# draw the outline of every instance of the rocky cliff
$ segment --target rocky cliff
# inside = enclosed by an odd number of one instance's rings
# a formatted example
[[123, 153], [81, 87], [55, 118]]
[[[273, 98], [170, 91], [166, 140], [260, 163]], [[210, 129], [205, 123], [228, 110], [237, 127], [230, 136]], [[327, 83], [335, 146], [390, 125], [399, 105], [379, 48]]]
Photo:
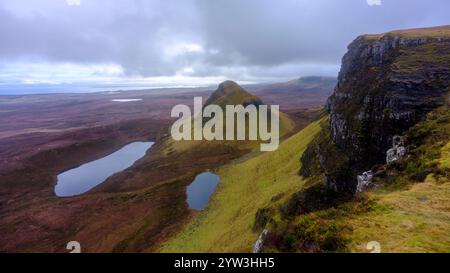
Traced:
[[432, 28], [397, 31], [379, 35], [368, 35], [360, 36], [349, 45], [348, 51], [343, 58], [342, 65], [335, 91], [328, 100], [326, 108], [329, 114], [329, 123], [325, 125], [322, 133], [303, 155], [301, 174], [310, 177], [314, 171], [324, 173], [323, 179], [326, 186], [334, 191], [352, 193], [356, 191], [358, 175], [371, 169], [374, 165], [386, 163], [386, 151], [392, 147], [393, 136], [403, 134], [406, 130], [424, 118], [428, 112], [444, 104], [450, 88], [450, 26]]

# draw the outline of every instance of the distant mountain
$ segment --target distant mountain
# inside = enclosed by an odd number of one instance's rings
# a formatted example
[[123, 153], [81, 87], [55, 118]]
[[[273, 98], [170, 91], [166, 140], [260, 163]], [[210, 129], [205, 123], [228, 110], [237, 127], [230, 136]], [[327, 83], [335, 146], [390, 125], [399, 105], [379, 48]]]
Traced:
[[302, 77], [298, 79], [280, 83], [261, 84], [244, 86], [254, 94], [260, 97], [268, 104], [276, 104], [280, 105], [280, 109], [287, 111], [294, 110], [301, 108], [316, 108], [324, 105], [328, 97], [332, 94], [337, 82], [336, 78], [331, 77], [312, 76], [308, 77]]
[[[336, 78], [332, 77], [314, 76], [310, 76], [306, 77], [303, 77], [283, 83], [277, 84], [275, 84], [275, 86], [279, 86], [281, 89], [282, 87], [289, 88], [295, 88], [298, 90], [296, 91], [301, 91], [313, 89], [321, 89], [325, 90], [331, 88], [332, 90], [335, 86], [337, 82]], [[282, 89], [279, 91], [287, 91], [283, 89]]]
[[256, 93], [263, 92], [273, 92], [277, 93], [282, 92], [295, 92], [300, 93], [309, 91], [324, 92], [330, 96], [337, 82], [337, 79], [333, 77], [315, 76], [309, 76], [307, 77], [303, 77], [285, 82], [277, 83], [273, 83], [257, 85], [249, 85], [248, 88]]

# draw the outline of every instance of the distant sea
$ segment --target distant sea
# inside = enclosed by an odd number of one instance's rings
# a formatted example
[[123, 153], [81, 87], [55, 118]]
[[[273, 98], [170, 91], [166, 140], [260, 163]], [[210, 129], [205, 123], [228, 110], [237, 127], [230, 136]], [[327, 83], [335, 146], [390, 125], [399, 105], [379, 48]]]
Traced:
[[0, 85], [0, 95], [19, 95], [42, 94], [71, 93], [92, 93], [99, 92], [116, 91], [137, 90], [150, 89], [173, 88], [196, 88], [201, 86], [152, 86], [134, 85], [130, 86], [116, 85], [108, 86], [110, 85], [83, 86], [73, 85]]

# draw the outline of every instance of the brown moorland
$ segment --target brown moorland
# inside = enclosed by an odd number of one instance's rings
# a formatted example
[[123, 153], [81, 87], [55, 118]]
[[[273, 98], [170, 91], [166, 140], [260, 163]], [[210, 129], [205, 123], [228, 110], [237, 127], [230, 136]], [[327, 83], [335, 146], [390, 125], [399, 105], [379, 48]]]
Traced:
[[[213, 169], [235, 158], [241, 157], [250, 151], [230, 145], [217, 145], [212, 149], [197, 147], [181, 151], [172, 150], [168, 145], [168, 129], [173, 120], [169, 118], [172, 106], [180, 103], [191, 105], [194, 97], [199, 95], [205, 98], [212, 92], [206, 89], [179, 89], [162, 92], [136, 91], [83, 94], [34, 95], [26, 96], [0, 96], [0, 103], [0, 235], [0, 252], [66, 252], [65, 245], [70, 241], [75, 240], [81, 243], [83, 252], [134, 252], [153, 251], [164, 239], [177, 230], [196, 212], [188, 209], [186, 202], [186, 187], [197, 173], [209, 169]], [[128, 143], [143, 140], [157, 141], [145, 156], [128, 169], [111, 177], [107, 181], [85, 194], [68, 198], [59, 198], [54, 195], [57, 174], [86, 162], [102, 157]], [[319, 91], [316, 99], [300, 108], [287, 107], [297, 125], [296, 130], [306, 125], [315, 117], [314, 111], [323, 104], [327, 96]], [[276, 97], [272, 95], [274, 90], [268, 88], [255, 92], [264, 100], [266, 96], [284, 106], [293, 92], [300, 93], [305, 90], [300, 86]], [[135, 102], [116, 102], [112, 99], [143, 99]]]

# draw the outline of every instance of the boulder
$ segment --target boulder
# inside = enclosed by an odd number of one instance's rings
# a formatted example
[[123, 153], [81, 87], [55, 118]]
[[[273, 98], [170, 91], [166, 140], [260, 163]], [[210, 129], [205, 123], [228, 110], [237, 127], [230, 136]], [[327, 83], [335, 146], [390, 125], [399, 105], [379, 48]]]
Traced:
[[357, 182], [358, 180], [357, 188], [357, 192], [362, 192], [373, 186], [372, 182], [373, 178], [373, 173], [370, 169], [369, 171], [365, 172], [360, 175], [357, 176]]

